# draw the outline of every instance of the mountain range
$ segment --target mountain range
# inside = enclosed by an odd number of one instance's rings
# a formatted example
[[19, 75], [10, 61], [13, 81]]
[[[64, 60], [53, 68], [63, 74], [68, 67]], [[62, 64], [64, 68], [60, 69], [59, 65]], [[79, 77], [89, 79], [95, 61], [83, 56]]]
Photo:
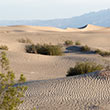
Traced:
[[68, 28], [66, 27], [74, 28], [72, 27], [77, 28], [82, 27], [88, 24], [97, 25], [99, 26], [110, 27], [110, 9], [105, 9], [107, 10], [103, 10], [96, 12], [92, 12], [84, 14], [83, 15], [70, 18], [61, 19], [45, 20], [0, 20], [0, 24], [1, 26], [12, 25], [27, 25], [42, 26], [48, 26], [60, 28]]

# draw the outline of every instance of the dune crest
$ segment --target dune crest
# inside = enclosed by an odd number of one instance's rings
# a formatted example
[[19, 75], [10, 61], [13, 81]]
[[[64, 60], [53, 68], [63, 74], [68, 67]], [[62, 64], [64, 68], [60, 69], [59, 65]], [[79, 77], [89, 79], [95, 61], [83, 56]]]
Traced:
[[48, 27], [36, 26], [22, 25], [18, 25], [14, 26], [10, 26], [8, 27], [15, 28], [19, 28], [29, 30], [38, 31], [42, 30], [40, 31], [64, 31], [64, 30], [59, 28], [53, 27]]
[[92, 31], [99, 30], [106, 29], [106, 27], [97, 26], [89, 24], [87, 25], [86, 25], [82, 27], [79, 28], [81, 32], [82, 31]]
[[4, 29], [5, 30], [9, 32], [33, 32], [42, 31], [46, 31], [61, 32], [78, 32], [93, 31], [99, 31], [97, 30], [105, 31], [109, 31], [109, 28], [98, 26], [93, 25], [89, 24], [82, 27], [78, 28], [69, 28], [69, 27], [65, 29], [58, 28], [54, 27], [49, 27], [35, 26], [24, 25], [20, 25], [8, 26], [0, 27], [0, 31], [1, 33]]
[[73, 32], [80, 31], [80, 29], [74, 28], [66, 28], [65, 31], [69, 32]]
[[67, 32], [79, 32], [92, 31], [98, 31], [99, 30], [104, 31], [108, 29], [108, 28], [94, 25], [88, 24], [82, 27], [76, 28], [68, 28], [64, 30]]

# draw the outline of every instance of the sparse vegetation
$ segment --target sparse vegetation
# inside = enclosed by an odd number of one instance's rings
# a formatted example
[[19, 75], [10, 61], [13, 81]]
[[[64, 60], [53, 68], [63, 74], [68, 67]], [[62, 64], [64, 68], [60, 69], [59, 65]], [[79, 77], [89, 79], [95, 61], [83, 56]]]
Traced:
[[[83, 45], [85, 46], [81, 46], [80, 49], [82, 52], [90, 52], [90, 51], [100, 55], [104, 57], [106, 57], [110, 56], [110, 52], [108, 51], [103, 51], [99, 49], [93, 50], [87, 45]], [[69, 43], [72, 41], [67, 40], [66, 42], [65, 40], [65, 45], [71, 45], [73, 43]], [[76, 40], [75, 45], [81, 45], [81, 44], [78, 40], [77, 42]]]
[[18, 42], [23, 43], [28, 43], [32, 44], [32, 40], [31, 40], [28, 38], [22, 38], [18, 40]]
[[31, 45], [26, 45], [25, 48], [26, 52], [29, 53], [35, 53], [36, 55], [37, 51], [37, 48], [38, 44], [37, 46], [33, 44]]
[[96, 54], [100, 54], [102, 51], [100, 49], [96, 49], [95, 52]]
[[0, 48], [0, 50], [8, 50], [8, 47], [5, 45], [1, 45]]
[[1, 52], [0, 57], [1, 57], [0, 60], [1, 69], [0, 76], [0, 110], [18, 110], [18, 106], [22, 103], [24, 102], [22, 101], [24, 100], [20, 99], [24, 97], [24, 94], [27, 89], [27, 87], [25, 86], [21, 86], [18, 84], [15, 83], [24, 83], [26, 79], [25, 78], [22, 73], [22, 75], [21, 75], [19, 80], [17, 81], [15, 81], [15, 75], [13, 71], [11, 70], [10, 69], [9, 65], [9, 61], [7, 57], [5, 52]]
[[110, 52], [104, 51], [99, 54], [104, 57], [110, 56]]
[[76, 45], [81, 45], [80, 41], [76, 41], [75, 44]]
[[62, 47], [58, 45], [46, 44], [41, 45], [39, 44], [35, 45], [33, 44], [31, 45], [27, 45], [26, 48], [26, 52], [31, 53], [36, 53], [46, 55], [50, 55], [55, 56], [62, 55], [63, 54], [62, 49]]
[[65, 76], [72, 76], [77, 75], [86, 74], [92, 72], [99, 71], [103, 69], [104, 67], [102, 65], [94, 63], [95, 62], [80, 62], [76, 63], [76, 64], [74, 68], [71, 67], [68, 71], [67, 73], [69, 73]]
[[96, 53], [100, 55], [105, 57], [106, 56], [110, 56], [110, 52], [99, 50], [101, 49], [96, 49], [95, 52]]
[[89, 48], [86, 44], [85, 46], [82, 46], [81, 49], [82, 52], [87, 52], [91, 51], [90, 46]]
[[73, 45], [73, 41], [71, 40], [66, 40], [64, 44], [64, 45], [69, 46]]

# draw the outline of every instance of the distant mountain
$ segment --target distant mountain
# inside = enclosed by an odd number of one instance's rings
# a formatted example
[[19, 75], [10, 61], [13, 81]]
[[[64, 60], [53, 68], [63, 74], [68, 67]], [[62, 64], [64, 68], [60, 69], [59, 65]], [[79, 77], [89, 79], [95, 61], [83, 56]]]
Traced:
[[2, 26], [7, 25], [31, 25], [44, 26], [48, 26], [62, 28], [73, 27], [78, 28], [84, 26], [88, 24], [98, 25], [99, 26], [110, 27], [110, 9], [105, 9], [107, 10], [100, 10], [102, 11], [88, 13], [83, 15], [70, 18], [62, 19], [45, 20], [15, 20], [17, 21], [11, 20], [2, 20], [0, 21], [0, 25], [4, 25]]

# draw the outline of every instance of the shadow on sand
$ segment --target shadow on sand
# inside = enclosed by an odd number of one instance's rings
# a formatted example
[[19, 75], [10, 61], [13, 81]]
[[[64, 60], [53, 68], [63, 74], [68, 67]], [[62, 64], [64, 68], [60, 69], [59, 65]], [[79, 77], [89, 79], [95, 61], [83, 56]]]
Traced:
[[64, 53], [71, 53], [84, 54], [95, 54], [95, 52], [91, 50], [92, 51], [87, 52], [81, 51], [81, 46], [68, 46], [70, 47], [66, 47], [66, 49]]

